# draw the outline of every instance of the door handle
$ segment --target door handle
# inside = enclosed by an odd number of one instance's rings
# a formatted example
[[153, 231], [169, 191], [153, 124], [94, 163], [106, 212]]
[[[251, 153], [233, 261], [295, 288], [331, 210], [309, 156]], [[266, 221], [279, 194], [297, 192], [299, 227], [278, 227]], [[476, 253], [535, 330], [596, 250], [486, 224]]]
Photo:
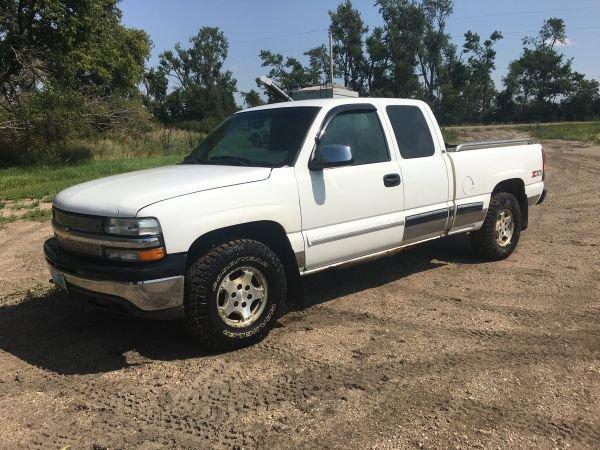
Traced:
[[396, 173], [390, 173], [392, 174], [388, 174], [384, 175], [383, 180], [385, 186], [388, 187], [392, 187], [397, 186], [401, 183], [400, 175]]

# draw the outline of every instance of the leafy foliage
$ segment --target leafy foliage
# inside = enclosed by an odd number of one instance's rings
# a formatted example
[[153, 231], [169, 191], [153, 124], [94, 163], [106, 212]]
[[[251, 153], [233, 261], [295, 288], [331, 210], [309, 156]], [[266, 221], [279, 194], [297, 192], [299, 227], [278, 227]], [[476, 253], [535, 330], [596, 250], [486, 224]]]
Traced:
[[530, 121], [539, 121], [558, 120], [564, 117], [572, 119], [584, 119], [600, 113], [598, 98], [598, 83], [594, 80], [585, 80], [584, 76], [572, 70], [572, 60], [566, 58], [557, 48], [557, 43], [564, 43], [566, 39], [565, 26], [562, 19], [550, 18], [544, 23], [537, 36], [523, 38], [523, 55], [510, 63], [508, 73], [504, 80], [505, 88], [498, 98], [498, 117], [503, 120]]
[[[565, 42], [566, 34], [564, 22], [557, 18], [550, 18], [544, 23], [537, 36], [523, 38], [523, 54], [511, 63], [501, 92], [497, 92], [492, 77], [496, 57], [495, 44], [502, 39], [501, 31], [493, 31], [485, 41], [476, 33], [468, 30], [464, 35], [464, 42], [460, 51], [446, 31], [446, 23], [453, 10], [453, 0], [375, 0], [384, 24], [369, 32], [358, 10], [354, 9], [351, 0], [343, 0], [336, 10], [329, 12], [331, 22], [330, 29], [334, 37], [333, 55], [335, 66], [335, 76], [347, 86], [367, 96], [418, 98], [428, 102], [442, 124], [559, 120], [588, 120], [600, 115], [599, 83], [572, 70], [571, 63], [560, 51], [558, 44]], [[269, 76], [277, 81], [284, 90], [289, 91], [324, 81], [327, 77], [327, 49], [322, 45], [303, 54], [310, 59], [305, 67], [299, 59], [263, 50], [260, 54], [263, 67], [270, 67]]]
[[60, 154], [59, 150], [67, 140], [110, 129], [144, 126], [148, 124], [148, 117], [141, 107], [137, 86], [143, 74], [144, 62], [149, 54], [150, 40], [144, 31], [126, 28], [120, 23], [121, 13], [115, 0], [63, 1], [59, 0], [6, 0], [0, 4], [0, 164], [28, 163], [39, 157], [51, 159]]
[[[145, 94], [145, 101], [157, 119], [166, 125], [185, 123], [189, 129], [193, 123], [198, 131], [209, 131], [212, 126], [232, 113], [237, 109], [233, 95], [236, 90], [236, 82], [230, 71], [224, 71], [223, 67], [228, 51], [228, 42], [223, 32], [215, 27], [203, 27], [189, 41], [190, 47], [185, 49], [181, 44], [176, 44], [174, 49], [164, 51], [160, 56], [159, 67], [150, 69], [144, 76]], [[173, 82], [173, 89], [169, 91], [169, 80]]]

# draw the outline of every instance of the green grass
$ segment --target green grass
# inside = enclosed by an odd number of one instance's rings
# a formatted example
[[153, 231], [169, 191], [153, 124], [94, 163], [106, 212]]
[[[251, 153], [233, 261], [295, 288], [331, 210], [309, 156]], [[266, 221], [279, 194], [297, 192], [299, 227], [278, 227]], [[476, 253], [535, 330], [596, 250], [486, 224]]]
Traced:
[[38, 221], [42, 222], [48, 220], [52, 217], [52, 209], [46, 209], [34, 208], [29, 210], [24, 214], [18, 217], [18, 220], [23, 220]]
[[534, 124], [525, 126], [515, 127], [516, 129], [527, 132], [539, 139], [556, 139], [573, 140], [600, 144], [600, 122], [591, 122], [587, 123], [569, 123], [546, 125], [536, 125]]
[[458, 139], [458, 136], [457, 131], [449, 128], [443, 128], [441, 129], [444, 140], [444, 142], [449, 144], [452, 143], [456, 143]]
[[[183, 158], [184, 154], [172, 154], [164, 156], [156, 156], [144, 158], [131, 158], [89, 161], [81, 164], [65, 166], [38, 166], [27, 168], [16, 168], [0, 169], [0, 201], [16, 201], [26, 199], [49, 201], [57, 193], [67, 187], [93, 179], [120, 173], [177, 163]], [[32, 207], [33, 212], [37, 207]]]

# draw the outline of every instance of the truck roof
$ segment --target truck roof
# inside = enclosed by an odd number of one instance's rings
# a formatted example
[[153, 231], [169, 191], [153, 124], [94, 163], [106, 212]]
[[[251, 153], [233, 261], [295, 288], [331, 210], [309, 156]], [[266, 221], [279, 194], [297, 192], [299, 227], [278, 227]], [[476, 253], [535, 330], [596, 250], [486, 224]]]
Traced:
[[323, 99], [316, 99], [282, 102], [269, 104], [251, 108], [245, 109], [240, 112], [261, 110], [284, 107], [299, 107], [303, 106], [308, 107], [331, 107], [341, 105], [356, 103], [373, 103], [382, 105], [391, 104], [420, 105], [424, 105], [425, 103], [419, 100], [410, 99], [394, 98], [362, 97], [357, 98], [345, 98]]

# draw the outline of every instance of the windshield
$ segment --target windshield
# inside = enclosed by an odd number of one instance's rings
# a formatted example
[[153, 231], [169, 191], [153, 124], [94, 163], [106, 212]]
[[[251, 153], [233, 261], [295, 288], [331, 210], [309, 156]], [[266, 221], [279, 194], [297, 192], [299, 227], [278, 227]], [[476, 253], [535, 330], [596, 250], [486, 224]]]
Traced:
[[316, 115], [320, 108], [316, 107], [284, 107], [238, 113], [230, 117], [220, 125], [209, 135], [184, 159], [183, 164], [212, 164], [246, 166], [279, 167], [291, 164], [294, 160]]

